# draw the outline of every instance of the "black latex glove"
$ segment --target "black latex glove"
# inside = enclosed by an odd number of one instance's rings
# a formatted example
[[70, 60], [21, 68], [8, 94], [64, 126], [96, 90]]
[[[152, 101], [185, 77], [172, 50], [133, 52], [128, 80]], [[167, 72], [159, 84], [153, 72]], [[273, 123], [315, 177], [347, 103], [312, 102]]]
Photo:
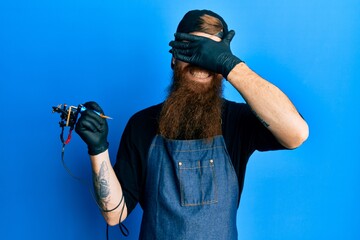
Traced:
[[233, 55], [230, 49], [230, 43], [235, 34], [236, 33], [232, 30], [227, 34], [222, 41], [218, 42], [213, 40], [206, 37], [191, 35], [193, 34], [179, 33], [175, 33], [175, 41], [171, 41], [169, 44], [172, 48], [171, 52], [176, 59], [196, 65], [208, 70], [218, 73], [222, 74], [225, 79], [231, 70], [239, 63], [243, 61]]
[[94, 111], [104, 114], [104, 113], [100, 106], [95, 102], [88, 102], [83, 104], [87, 109], [83, 112], [82, 112], [80, 117], [77, 122], [75, 130], [76, 132], [88, 146], [88, 153], [91, 155], [96, 155], [103, 152], [108, 149], [109, 144], [107, 143], [108, 127], [107, 120], [102, 118], [97, 114]]

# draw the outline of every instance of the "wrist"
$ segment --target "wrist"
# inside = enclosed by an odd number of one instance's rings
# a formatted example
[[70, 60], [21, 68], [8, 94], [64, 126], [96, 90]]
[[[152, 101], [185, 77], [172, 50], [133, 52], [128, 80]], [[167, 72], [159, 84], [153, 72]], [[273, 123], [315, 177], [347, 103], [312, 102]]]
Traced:
[[94, 156], [104, 152], [107, 150], [108, 150], [109, 144], [107, 141], [102, 144], [97, 146], [88, 147], [88, 153], [89, 155]]
[[248, 74], [245, 73], [247, 72], [249, 68], [247, 66], [245, 62], [241, 62], [235, 66], [229, 73], [226, 80], [230, 82], [234, 81], [235, 79], [242, 78], [240, 79], [245, 78], [243, 77]]
[[234, 69], [236, 65], [243, 62], [243, 61], [234, 55], [231, 54], [230, 56], [228, 55], [223, 57], [222, 71], [221, 72], [225, 79], [228, 79], [228, 76], [230, 72]]
[[103, 159], [105, 158], [103, 157], [108, 155], [108, 150], [104, 150], [106, 151], [100, 153], [96, 155], [90, 155], [90, 157], [92, 160], [96, 160]]

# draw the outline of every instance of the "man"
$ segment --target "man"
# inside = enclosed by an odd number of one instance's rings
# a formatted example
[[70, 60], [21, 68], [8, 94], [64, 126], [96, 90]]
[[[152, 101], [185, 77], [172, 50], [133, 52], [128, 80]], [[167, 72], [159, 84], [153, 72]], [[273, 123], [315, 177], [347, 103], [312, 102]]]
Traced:
[[[170, 42], [172, 57], [171, 65], [174, 71], [173, 81], [168, 97], [164, 103], [144, 109], [131, 117], [123, 133], [115, 164], [112, 169], [109, 156], [107, 137], [108, 129], [106, 120], [100, 117], [93, 111], [104, 112], [94, 101], [84, 104], [88, 110], [83, 113], [76, 127], [76, 131], [87, 144], [94, 173], [94, 183], [99, 203], [103, 209], [102, 213], [109, 224], [114, 225], [124, 220], [139, 201], [144, 212], [141, 226], [140, 239], [237, 239], [236, 214], [242, 191], [247, 161], [255, 150], [263, 151], [282, 149], [293, 149], [301, 145], [308, 137], [308, 126], [287, 97], [276, 87], [256, 74], [241, 60], [230, 52], [230, 43], [234, 35], [234, 31], [229, 31], [226, 23], [218, 14], [207, 10], [195, 10], [187, 13], [180, 22], [175, 35], [175, 40]], [[230, 82], [246, 100], [246, 104], [231, 102], [222, 98], [222, 78]]]

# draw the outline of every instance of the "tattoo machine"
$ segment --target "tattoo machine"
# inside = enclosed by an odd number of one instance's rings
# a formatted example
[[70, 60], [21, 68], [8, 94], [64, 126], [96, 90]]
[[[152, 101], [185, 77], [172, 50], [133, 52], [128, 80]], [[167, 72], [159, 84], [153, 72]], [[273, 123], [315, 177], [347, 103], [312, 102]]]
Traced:
[[[59, 124], [62, 129], [60, 136], [61, 141], [64, 145], [69, 143], [71, 139], [71, 135], [77, 121], [79, 113], [81, 113], [87, 110], [85, 106], [81, 104], [76, 107], [77, 106], [68, 106], [65, 104], [59, 104], [59, 105], [55, 107], [55, 106], [52, 107], [53, 111], [51, 112], [55, 113], [56, 112], [60, 114], [60, 120]], [[65, 141], [63, 136], [65, 127], [70, 127], [69, 133], [67, 138]], [[112, 119], [112, 118], [94, 110], [92, 111], [94, 112], [102, 118], [108, 119]]]

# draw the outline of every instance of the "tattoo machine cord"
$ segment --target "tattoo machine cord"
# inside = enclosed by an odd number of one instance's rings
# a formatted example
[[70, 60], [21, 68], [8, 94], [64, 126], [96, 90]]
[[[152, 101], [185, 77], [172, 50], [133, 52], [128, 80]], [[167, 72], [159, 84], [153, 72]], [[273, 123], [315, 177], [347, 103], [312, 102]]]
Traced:
[[[121, 204], [124, 200], [123, 194], [117, 206], [112, 209], [103, 209], [97, 201], [94, 193], [88, 183], [83, 179], [73, 174], [66, 164], [64, 160], [65, 150], [65, 146], [69, 143], [71, 139], [71, 135], [77, 121], [78, 114], [85, 110], [84, 106], [80, 105], [77, 107], [73, 106], [69, 106], [68, 109], [66, 104], [61, 104], [56, 107], [52, 107], [54, 112], [60, 113], [60, 120], [59, 124], [61, 128], [60, 139], [62, 143], [61, 161], [63, 166], [70, 176], [82, 183], [83, 185], [87, 186], [89, 191], [97, 206], [102, 212], [111, 212], [117, 209]], [[119, 228], [122, 234], [126, 237], [129, 235], [129, 231], [125, 225], [121, 221], [125, 205], [123, 204], [120, 214], [119, 221]], [[65, 127], [70, 127], [70, 129], [66, 140], [64, 140], [64, 131]], [[109, 227], [107, 223], [106, 232], [106, 239], [109, 239], [108, 231]], [[99, 115], [100, 117], [105, 118], [111, 118], [106, 116]]]

